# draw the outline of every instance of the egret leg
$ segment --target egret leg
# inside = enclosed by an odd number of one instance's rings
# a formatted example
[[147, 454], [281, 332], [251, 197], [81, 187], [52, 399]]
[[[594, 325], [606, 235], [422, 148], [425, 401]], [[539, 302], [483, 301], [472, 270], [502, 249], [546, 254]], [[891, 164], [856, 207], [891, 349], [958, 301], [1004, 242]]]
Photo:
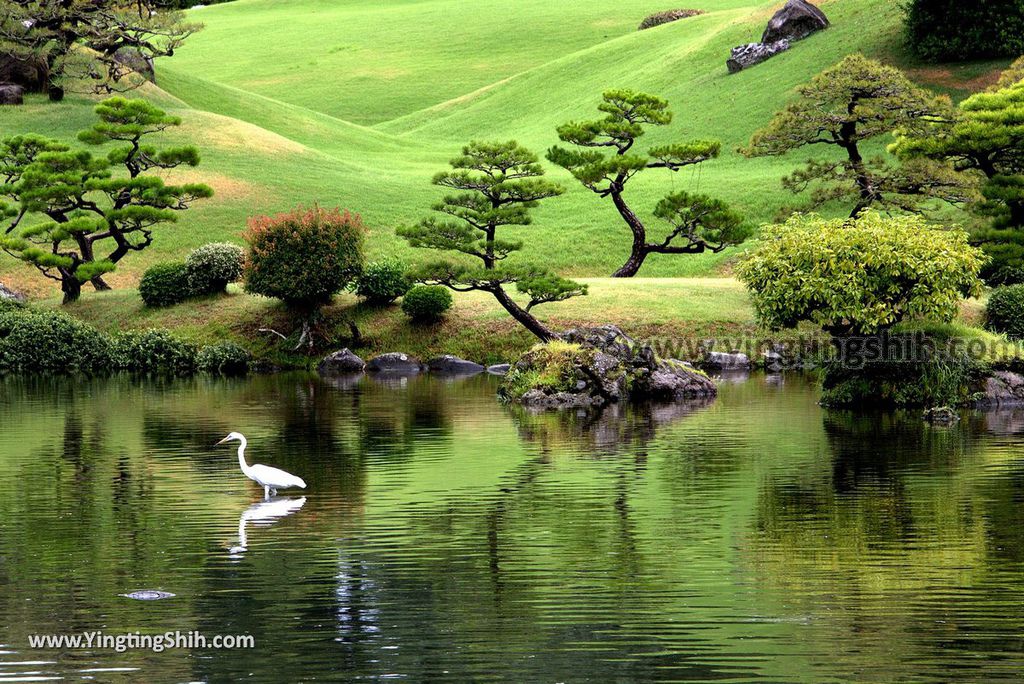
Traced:
[[270, 495], [270, 487], [268, 486], [264, 486], [265, 492], [265, 499], [269, 499]]

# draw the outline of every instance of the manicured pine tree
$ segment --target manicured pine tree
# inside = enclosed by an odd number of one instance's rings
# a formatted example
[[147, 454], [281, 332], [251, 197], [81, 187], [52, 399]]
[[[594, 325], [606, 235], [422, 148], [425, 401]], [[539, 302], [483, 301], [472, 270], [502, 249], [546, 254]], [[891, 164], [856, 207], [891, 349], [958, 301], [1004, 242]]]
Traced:
[[[78, 136], [86, 144], [120, 143], [103, 158], [94, 157], [88, 150], [72, 150], [65, 144], [36, 136], [22, 136], [0, 140], [0, 170], [6, 181], [0, 192], [19, 207], [0, 238], [0, 249], [36, 267], [45, 276], [61, 283], [65, 303], [79, 298], [82, 284], [91, 280], [97, 289], [109, 289], [101, 275], [112, 271], [128, 253], [144, 250], [152, 244], [156, 226], [177, 221], [176, 213], [188, 209], [196, 199], [212, 197], [212, 189], [202, 184], [166, 185], [160, 177], [146, 173], [153, 169], [170, 169], [183, 165], [195, 166], [199, 161], [198, 151], [192, 145], [160, 149], [143, 141], [149, 136], [180, 124], [180, 119], [169, 115], [143, 100], [107, 99], [94, 109], [101, 120]], [[112, 170], [123, 166], [124, 172], [115, 175]]]
[[586, 149], [572, 150], [554, 146], [546, 154], [550, 161], [568, 170], [585, 187], [601, 197], [610, 197], [616, 209], [632, 233], [631, 255], [612, 277], [633, 277], [650, 254], [693, 254], [707, 251], [718, 252], [745, 239], [747, 233], [739, 216], [726, 208], [724, 204], [705, 195], [677, 193], [666, 199], [656, 215], [670, 224], [667, 234], [651, 239], [648, 227], [628, 203], [624, 193], [629, 181], [644, 170], [659, 168], [675, 171], [713, 159], [720, 154], [720, 142], [708, 140], [695, 140], [654, 147], [645, 154], [635, 150], [636, 141], [645, 134], [645, 126], [666, 126], [672, 121], [667, 101], [653, 95], [627, 90], [608, 90], [597, 108], [607, 116], [597, 120], [571, 122], [557, 128], [561, 141]]
[[839, 148], [840, 155], [808, 161], [805, 166], [783, 180], [783, 186], [796, 194], [811, 190], [810, 208], [815, 209], [832, 202], [846, 203], [851, 207], [851, 217], [872, 206], [889, 210], [917, 211], [924, 200], [935, 197], [955, 204], [973, 199], [973, 185], [948, 165], [920, 160], [898, 166], [883, 157], [865, 159], [864, 144], [888, 135], [897, 129], [912, 133], [928, 130], [931, 123], [951, 117], [952, 106], [948, 98], [936, 96], [910, 82], [903, 73], [858, 54], [849, 56], [797, 89], [799, 98], [780, 111], [767, 126], [754, 134], [748, 147], [740, 151], [748, 157], [782, 156], [805, 147], [822, 146]]
[[1007, 268], [1024, 269], [1024, 79], [1024, 58], [1005, 73], [997, 90], [977, 94], [963, 101], [952, 116], [924, 128], [902, 132], [892, 150], [903, 158], [936, 160], [952, 163], [957, 170], [983, 176], [982, 193], [983, 199], [973, 207], [981, 214], [992, 218], [991, 223], [973, 231], [972, 241], [982, 246], [993, 259], [986, 271], [986, 277], [998, 276], [999, 271]]
[[[522, 248], [522, 241], [508, 239], [499, 234], [506, 227], [523, 226], [531, 224], [530, 212], [541, 200], [563, 194], [562, 187], [543, 178], [544, 172], [535, 155], [515, 142], [474, 142], [463, 147], [462, 154], [451, 161], [451, 170], [440, 172], [432, 179], [435, 185], [455, 191], [443, 197], [432, 209], [451, 219], [426, 218], [416, 225], [397, 230], [414, 247], [458, 253], [470, 259], [436, 261], [424, 265], [413, 273], [415, 279], [424, 283], [444, 285], [455, 291], [482, 291], [490, 293], [512, 317], [544, 342], [558, 336], [532, 314], [532, 309], [541, 304], [560, 301], [586, 293], [586, 286], [563, 278], [533, 265], [508, 265], [507, 260]], [[511, 284], [530, 299], [524, 306], [515, 301], [505, 288]]]

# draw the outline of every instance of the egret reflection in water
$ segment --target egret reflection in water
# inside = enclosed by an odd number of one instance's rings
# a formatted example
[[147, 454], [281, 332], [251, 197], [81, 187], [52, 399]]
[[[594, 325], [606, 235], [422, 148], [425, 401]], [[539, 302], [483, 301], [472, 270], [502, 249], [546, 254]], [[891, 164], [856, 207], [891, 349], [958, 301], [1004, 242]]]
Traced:
[[235, 559], [239, 559], [246, 552], [248, 545], [246, 526], [250, 523], [263, 527], [267, 527], [286, 517], [298, 512], [306, 503], [306, 497], [293, 497], [291, 498], [278, 498], [260, 501], [248, 507], [239, 517], [238, 528], [238, 544], [229, 550], [229, 555]]

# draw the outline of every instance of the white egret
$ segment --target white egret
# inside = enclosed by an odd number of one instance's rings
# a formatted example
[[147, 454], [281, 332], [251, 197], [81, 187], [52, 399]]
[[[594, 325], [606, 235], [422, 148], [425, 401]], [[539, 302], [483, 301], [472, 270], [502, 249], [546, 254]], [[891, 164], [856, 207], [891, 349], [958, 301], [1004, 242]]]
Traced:
[[233, 432], [216, 444], [221, 444], [231, 441], [239, 441], [238, 454], [239, 465], [244, 475], [263, 486], [265, 491], [265, 498], [269, 498], [272, 494], [276, 495], [278, 488], [289, 488], [293, 487], [306, 488], [306, 483], [300, 478], [280, 469], [260, 464], [247, 465], [244, 454], [247, 444], [246, 438], [241, 433]]

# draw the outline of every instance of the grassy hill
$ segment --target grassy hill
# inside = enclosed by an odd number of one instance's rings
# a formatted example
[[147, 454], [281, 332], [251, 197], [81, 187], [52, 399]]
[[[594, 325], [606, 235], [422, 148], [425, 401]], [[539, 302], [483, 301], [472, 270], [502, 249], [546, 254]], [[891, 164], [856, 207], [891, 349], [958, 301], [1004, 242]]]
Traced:
[[[424, 216], [439, 192], [428, 180], [470, 139], [517, 139], [540, 154], [557, 141], [554, 127], [572, 118], [593, 117], [601, 91], [614, 86], [646, 90], [668, 98], [676, 119], [644, 140], [649, 145], [696, 137], [723, 140], [723, 158], [676, 174], [656, 169], [641, 176], [629, 191], [634, 206], [647, 216], [660, 196], [674, 190], [701, 190], [731, 201], [754, 225], [767, 221], [794, 198], [783, 193], [778, 180], [803, 158], [746, 160], [734, 151], [790, 97], [794, 87], [853, 51], [891, 60], [900, 60], [901, 14], [898, 4], [887, 0], [823, 0], [834, 27], [794, 45], [793, 49], [752, 70], [728, 76], [724, 63], [732, 46], [757, 39], [780, 0], [693, 0], [706, 14], [640, 32], [635, 27], [649, 13], [667, 8], [661, 0], [535, 0], [463, 2], [459, 0], [239, 0], [190, 12], [207, 26], [174, 56], [158, 63], [158, 84], [136, 92], [184, 118], [184, 126], [165, 137], [168, 142], [190, 141], [202, 148], [203, 164], [195, 170], [167, 172], [168, 180], [200, 180], [213, 185], [217, 195], [159, 233], [153, 248], [128, 260], [109, 280], [117, 286], [132, 286], [145, 267], [214, 240], [238, 241], [247, 216], [287, 209], [299, 203], [343, 206], [361, 213], [370, 227], [370, 256], [395, 254], [409, 260], [425, 257], [394, 237], [394, 227]], [[520, 234], [527, 244], [522, 256], [576, 277], [604, 277], [621, 264], [628, 252], [628, 232], [609, 203], [580, 188], [562, 169], [549, 168], [571, 191], [546, 202]], [[59, 105], [35, 97], [26, 106], [0, 111], [0, 135], [36, 130], [69, 140], [90, 122], [92, 100], [74, 95]], [[651, 256], [640, 275], [651, 277], [698, 277], [719, 274], [735, 250], [716, 256]], [[916, 69], [915, 75], [954, 93], [981, 85], [998, 64], [977, 64], [955, 69]], [[0, 277], [35, 294], [53, 294], [54, 286], [6, 257], [0, 260]]]

